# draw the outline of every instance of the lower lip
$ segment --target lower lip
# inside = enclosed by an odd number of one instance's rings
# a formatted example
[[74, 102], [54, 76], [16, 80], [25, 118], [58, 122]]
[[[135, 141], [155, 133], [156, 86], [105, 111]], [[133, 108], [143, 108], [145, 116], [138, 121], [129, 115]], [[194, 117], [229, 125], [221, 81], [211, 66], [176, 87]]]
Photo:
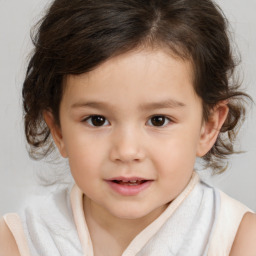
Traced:
[[141, 184], [137, 185], [124, 185], [116, 183], [111, 181], [107, 181], [107, 182], [113, 190], [119, 194], [120, 194], [124, 196], [134, 196], [145, 190], [151, 185], [153, 181], [147, 181]]

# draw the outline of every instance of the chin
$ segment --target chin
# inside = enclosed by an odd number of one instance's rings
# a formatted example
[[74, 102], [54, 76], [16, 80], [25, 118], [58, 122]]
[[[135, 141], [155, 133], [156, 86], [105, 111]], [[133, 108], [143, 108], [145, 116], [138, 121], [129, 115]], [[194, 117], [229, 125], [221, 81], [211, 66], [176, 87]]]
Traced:
[[143, 211], [141, 208], [138, 212], [138, 209], [134, 210], [136, 209], [129, 208], [131, 209], [125, 209], [121, 211], [118, 211], [112, 212], [112, 216], [113, 215], [118, 218], [122, 219], [131, 220], [141, 219], [141, 218], [145, 217], [151, 213], [147, 211]]

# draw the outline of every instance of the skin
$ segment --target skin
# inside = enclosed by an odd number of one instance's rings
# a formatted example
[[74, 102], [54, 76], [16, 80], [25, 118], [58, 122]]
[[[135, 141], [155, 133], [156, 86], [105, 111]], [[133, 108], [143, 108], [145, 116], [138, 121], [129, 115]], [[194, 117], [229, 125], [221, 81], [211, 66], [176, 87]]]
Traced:
[[14, 238], [8, 227], [5, 222], [3, 218], [4, 217], [0, 218], [0, 255], [9, 256], [19, 256], [20, 254]]
[[[202, 101], [196, 94], [193, 87], [193, 72], [191, 63], [177, 58], [162, 50], [138, 50], [112, 58], [89, 73], [80, 75], [68, 75], [65, 81], [65, 88], [60, 107], [60, 126], [56, 125], [51, 112], [45, 112], [44, 117], [51, 131], [54, 140], [62, 156], [68, 158], [72, 174], [77, 184], [85, 195], [84, 200], [85, 215], [92, 241], [95, 255], [108, 255], [105, 248], [111, 248], [111, 256], [120, 255], [136, 235], [160, 215], [171, 201], [177, 197], [187, 185], [191, 177], [196, 157], [201, 157], [207, 153], [215, 142], [221, 127], [228, 113], [228, 108], [225, 102], [219, 103], [213, 110], [207, 122], [203, 121], [202, 114]], [[125, 177], [138, 177], [152, 181], [149, 187], [134, 196], [123, 196], [112, 189], [106, 181], [120, 176]], [[100, 116], [103, 121], [100, 126], [95, 126], [91, 115]], [[163, 123], [159, 122], [155, 125], [154, 116], [161, 116]]]
[[230, 254], [230, 256], [238, 256], [242, 255], [249, 256], [255, 256], [256, 254], [256, 242], [255, 244], [256, 238], [256, 215], [248, 212], [244, 216], [241, 222], [234, 241]]

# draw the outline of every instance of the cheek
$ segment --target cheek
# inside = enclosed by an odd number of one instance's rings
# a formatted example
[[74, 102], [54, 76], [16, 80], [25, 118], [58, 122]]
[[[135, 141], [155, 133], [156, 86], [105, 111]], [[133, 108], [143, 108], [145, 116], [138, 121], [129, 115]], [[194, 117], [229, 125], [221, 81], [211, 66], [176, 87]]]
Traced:
[[199, 139], [199, 131], [198, 133], [194, 132], [191, 132], [192, 128], [191, 128], [190, 132], [189, 130], [181, 129], [180, 131], [176, 132], [164, 141], [163, 140], [160, 146], [159, 144], [159, 147], [162, 153], [163, 154], [167, 153], [169, 156], [172, 155], [179, 158], [182, 155], [188, 155], [195, 156], [195, 153]]
[[184, 132], [176, 135], [171, 138], [165, 140], [160, 143], [155, 145], [154, 150], [151, 154], [153, 155], [153, 159], [155, 159], [155, 164], [158, 170], [162, 170], [166, 172], [167, 169], [169, 174], [171, 172], [176, 172], [180, 173], [190, 171], [193, 169], [196, 157], [197, 141], [195, 134], [194, 134]]
[[103, 147], [95, 143], [88, 142], [87, 140], [83, 140], [79, 139], [80, 140], [73, 139], [75, 140], [68, 141], [71, 143], [67, 143], [69, 163], [71, 171], [72, 174], [75, 179], [75, 180], [80, 179], [82, 179], [86, 177], [93, 177], [97, 175], [98, 175], [101, 170], [100, 166], [102, 166], [102, 162], [103, 162], [105, 158], [104, 149]]
[[99, 179], [102, 175], [101, 174], [100, 162], [98, 158], [94, 157], [97, 155], [96, 153], [92, 154], [90, 150], [84, 150], [83, 152], [79, 151], [79, 153], [74, 155], [72, 154], [69, 158], [69, 162], [71, 173], [77, 185], [85, 192], [89, 189], [90, 189], [91, 185], [95, 184]]

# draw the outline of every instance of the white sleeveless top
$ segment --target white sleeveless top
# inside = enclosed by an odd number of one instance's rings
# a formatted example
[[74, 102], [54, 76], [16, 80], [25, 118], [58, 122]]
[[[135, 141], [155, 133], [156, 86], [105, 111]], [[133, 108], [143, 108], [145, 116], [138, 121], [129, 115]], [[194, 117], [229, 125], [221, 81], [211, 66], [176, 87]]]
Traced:
[[[242, 204], [216, 189], [200, 181], [198, 175], [194, 173], [188, 185], [183, 191], [167, 208], [159, 217], [134, 238], [133, 240], [123, 253], [122, 256], [185, 256], [189, 255], [198, 256], [221, 256], [229, 255], [237, 230], [244, 214], [250, 210]], [[47, 197], [37, 198], [33, 203], [18, 214], [8, 214], [4, 216], [5, 221], [15, 239], [20, 252], [21, 256], [68, 256], [72, 255], [81, 256], [93, 256], [93, 247], [86, 223], [83, 210], [83, 194], [75, 184], [72, 189], [67, 188], [57, 192]]]

